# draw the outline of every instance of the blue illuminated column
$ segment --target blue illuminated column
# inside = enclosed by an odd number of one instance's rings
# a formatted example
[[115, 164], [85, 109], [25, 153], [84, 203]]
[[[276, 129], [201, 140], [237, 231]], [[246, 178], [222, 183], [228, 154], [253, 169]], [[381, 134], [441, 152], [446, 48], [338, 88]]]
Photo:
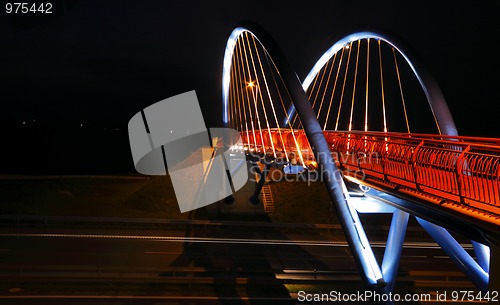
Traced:
[[485, 292], [488, 288], [489, 275], [481, 267], [463, 248], [447, 230], [441, 227], [424, 220], [420, 218], [416, 217], [416, 219], [419, 223], [450, 257], [455, 263], [481, 291]]
[[488, 291], [492, 292], [495, 291], [500, 292], [500, 237], [497, 236], [497, 238], [490, 242], [490, 259], [489, 274], [489, 278]]
[[384, 254], [382, 265], [382, 271], [385, 279], [388, 284], [388, 290], [393, 291], [396, 279], [405, 236], [409, 217], [409, 214], [401, 210], [396, 209], [393, 214], [389, 233]]

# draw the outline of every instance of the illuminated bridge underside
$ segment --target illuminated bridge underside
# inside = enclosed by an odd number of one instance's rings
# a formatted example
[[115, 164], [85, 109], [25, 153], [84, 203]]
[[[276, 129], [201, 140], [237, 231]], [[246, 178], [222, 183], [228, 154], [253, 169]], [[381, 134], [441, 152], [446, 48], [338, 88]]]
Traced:
[[[343, 174], [360, 184], [366, 184], [394, 194], [404, 194], [454, 210], [492, 224], [498, 225], [500, 217], [500, 150], [495, 139], [486, 139], [466, 137], [416, 134], [369, 132], [356, 132], [324, 131], [324, 135], [331, 148], [332, 155]], [[244, 143], [264, 143], [264, 148], [260, 145], [247, 144], [247, 149], [260, 153], [272, 151], [272, 146], [278, 152], [277, 157], [286, 152], [297, 154], [297, 146], [301, 151], [305, 165], [314, 160], [313, 154], [304, 132], [300, 130], [294, 130], [295, 140], [290, 131], [274, 129], [270, 132], [263, 131], [261, 140], [260, 134], [256, 135], [256, 140], [248, 139], [246, 133], [241, 134]]]

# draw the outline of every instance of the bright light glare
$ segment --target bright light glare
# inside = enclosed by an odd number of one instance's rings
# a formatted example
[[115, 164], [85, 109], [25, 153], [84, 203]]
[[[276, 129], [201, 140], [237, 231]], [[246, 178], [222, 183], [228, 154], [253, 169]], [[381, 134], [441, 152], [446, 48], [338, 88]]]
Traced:
[[230, 148], [231, 151], [241, 151], [246, 150], [243, 145], [231, 145]]

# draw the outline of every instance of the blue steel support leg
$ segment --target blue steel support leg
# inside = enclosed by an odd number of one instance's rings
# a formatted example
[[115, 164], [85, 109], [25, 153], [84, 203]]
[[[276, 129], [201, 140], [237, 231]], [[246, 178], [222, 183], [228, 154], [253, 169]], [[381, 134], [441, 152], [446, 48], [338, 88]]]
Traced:
[[472, 241], [472, 243], [476, 257], [477, 262], [478, 262], [481, 267], [485, 272], [489, 273], [490, 261], [490, 248], [487, 246], [482, 244], [475, 241]]
[[490, 242], [490, 277], [488, 289], [491, 295], [500, 292], [500, 245], [496, 243], [500, 240], [498, 239], [494, 242]]
[[365, 232], [354, 203], [343, 180], [339, 181], [341, 187], [342, 187], [345, 198], [345, 202], [347, 206], [350, 219], [352, 220], [353, 226], [357, 236], [356, 244], [361, 246], [361, 253], [362, 259], [361, 263], [365, 272], [370, 280], [372, 284], [376, 284], [384, 288], [384, 290], [387, 290], [386, 286], [387, 286], [381, 270], [375, 257], [368, 239]]
[[409, 217], [409, 213], [396, 209], [393, 214], [385, 250], [382, 265], [382, 271], [384, 278], [387, 283], [387, 287], [389, 291], [393, 291], [397, 274], [400, 259], [402, 251]]
[[480, 291], [487, 292], [489, 276], [480, 266], [461, 246], [446, 229], [426, 221], [417, 217], [416, 218], [419, 223], [441, 247], [476, 286]]

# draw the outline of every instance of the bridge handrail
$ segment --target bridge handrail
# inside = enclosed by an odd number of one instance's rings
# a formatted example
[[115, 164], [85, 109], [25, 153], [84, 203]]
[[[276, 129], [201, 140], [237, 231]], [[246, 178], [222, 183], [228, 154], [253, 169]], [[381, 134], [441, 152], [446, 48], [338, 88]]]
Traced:
[[[468, 137], [460, 137], [416, 135], [396, 135], [392, 133], [354, 132], [327, 132], [327, 138], [341, 165], [353, 170], [357, 169], [363, 171], [367, 175], [371, 175], [396, 184], [414, 188], [419, 191], [498, 214], [500, 214], [500, 146], [491, 143], [496, 143], [498, 139], [476, 139]], [[355, 156], [350, 158], [346, 155]]]
[[495, 148], [500, 149], [500, 138], [482, 137], [460, 136], [455, 136], [432, 134], [411, 133], [387, 132], [380, 132], [348, 131], [325, 131], [325, 135], [335, 134], [333, 135], [346, 134], [357, 135], [388, 138], [395, 139], [409, 140], [410, 139], [420, 139], [430, 141], [436, 141], [436, 143], [450, 143], [451, 141], [469, 144], [479, 147], [491, 147]]

